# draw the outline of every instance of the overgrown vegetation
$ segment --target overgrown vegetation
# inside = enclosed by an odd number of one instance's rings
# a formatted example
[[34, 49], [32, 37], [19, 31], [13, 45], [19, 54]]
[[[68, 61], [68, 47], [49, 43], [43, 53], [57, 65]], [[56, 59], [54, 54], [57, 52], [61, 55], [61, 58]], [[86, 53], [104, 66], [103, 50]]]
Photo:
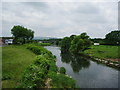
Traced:
[[[58, 68], [55, 63], [56, 62], [55, 59], [56, 59], [55, 56], [53, 56], [51, 52], [44, 48], [39, 46], [40, 47], [30, 44], [32, 45], [28, 45], [27, 48], [28, 49], [32, 51], [33, 52], [38, 55], [35, 59], [33, 63], [25, 70], [22, 81], [21, 80], [21, 85], [18, 87], [25, 88], [37, 88], [46, 87], [46, 84], [45, 83], [48, 78], [49, 78], [52, 80], [49, 82], [50, 86], [50, 87], [55, 88], [74, 88], [75, 86], [75, 81], [71, 78], [67, 76], [62, 73], [63, 74], [60, 74]], [[65, 69], [64, 72], [65, 74]]]
[[[12, 45], [5, 47], [3, 47], [3, 71], [2, 84], [3, 88], [16, 88], [14, 87], [21, 88], [46, 88], [44, 87], [53, 88], [74, 88], [75, 86], [75, 81], [71, 78], [65, 75], [65, 70], [61, 71], [64, 73], [61, 73], [61, 72], [56, 65], [56, 57], [52, 55], [52, 53], [38, 44], [39, 45], [31, 44], [28, 44], [24, 45]], [[51, 80], [48, 82], [50, 86], [48, 86], [47, 87], [46, 82], [49, 78]]]

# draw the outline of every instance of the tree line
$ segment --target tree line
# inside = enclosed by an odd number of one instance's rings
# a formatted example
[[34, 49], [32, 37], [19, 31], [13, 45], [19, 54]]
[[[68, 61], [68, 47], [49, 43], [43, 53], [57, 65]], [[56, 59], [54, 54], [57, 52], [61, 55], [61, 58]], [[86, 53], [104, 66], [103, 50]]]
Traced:
[[[80, 34], [82, 35], [72, 35], [69, 37], [65, 37], [62, 39], [57, 39], [51, 40], [53, 39], [47, 40], [44, 41], [49, 42], [53, 44], [55, 43], [57, 45], [61, 45], [62, 49], [62, 50], [67, 51], [75, 52], [79, 52], [83, 51], [91, 45], [91, 42], [95, 43], [99, 43], [103, 45], [120, 45], [120, 32], [119, 30], [115, 30], [113, 31], [109, 32], [111, 33], [106, 34], [104, 39], [100, 38], [98, 38], [90, 39], [88, 35], [85, 33]], [[32, 40], [34, 37], [34, 31], [32, 31], [32, 30], [19, 25], [16, 26], [14, 26], [11, 30], [11, 32], [13, 36], [13, 43], [16, 44], [25, 44], [27, 42], [33, 41]], [[74, 49], [75, 48], [77, 49]]]
[[120, 45], [120, 31], [119, 30], [116, 30], [112, 31], [104, 36], [106, 37], [102, 39], [103, 38], [96, 38], [90, 40], [95, 43], [100, 43], [102, 45]]

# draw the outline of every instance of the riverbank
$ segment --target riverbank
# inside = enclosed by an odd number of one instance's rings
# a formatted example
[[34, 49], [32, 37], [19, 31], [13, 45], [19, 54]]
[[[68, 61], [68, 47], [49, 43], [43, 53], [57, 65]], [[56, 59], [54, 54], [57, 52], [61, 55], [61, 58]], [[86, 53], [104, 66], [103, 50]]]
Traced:
[[[55, 56], [53, 56], [51, 52], [41, 46], [37, 45], [33, 44], [35, 45], [30, 44], [32, 45], [26, 44], [28, 45], [12, 45], [5, 47], [3, 47], [3, 66], [3, 79], [2, 77], [3, 88], [38, 88], [74, 88], [75, 86], [75, 81], [71, 78], [70, 77], [65, 75], [65, 74], [60, 73], [60, 67], [59, 69], [56, 65], [56, 60]], [[30, 63], [26, 63], [30, 60], [32, 61]], [[26, 66], [23, 68], [24, 63]], [[28, 53], [32, 53], [34, 55], [32, 55]], [[22, 68], [20, 72], [19, 69], [21, 68]], [[29, 58], [25, 58], [28, 56], [29, 56]], [[28, 51], [27, 52], [27, 53], [24, 52]], [[18, 56], [18, 57], [16, 56], [17, 54]], [[19, 63], [20, 61], [21, 63], [21, 64]], [[19, 76], [19, 80], [18, 78]], [[17, 71], [14, 71], [15, 70]]]
[[103, 45], [100, 45], [96, 46], [90, 46], [92, 47], [84, 52], [87, 54], [92, 58], [94, 58], [92, 60], [105, 64], [108, 66], [114, 67], [119, 69], [120, 68], [119, 61], [120, 61], [119, 57], [118, 53], [119, 55], [119, 51], [118, 48], [120, 47], [116, 46], [111, 46]]
[[56, 64], [59, 67], [64, 67], [66, 69], [66, 73], [70, 76], [75, 80], [76, 80], [76, 85], [81, 88], [87, 88], [85, 89], [94, 88], [118, 88], [118, 70], [107, 66], [102, 64], [98, 64], [97, 62], [93, 61], [88, 57], [88, 59], [86, 60], [79, 55], [77, 55], [79, 56], [74, 58], [68, 53], [61, 53], [60, 47], [54, 46], [47, 46], [44, 48], [46, 48], [54, 54], [52, 55], [55, 55], [57, 59]]
[[28, 67], [28, 65], [32, 63], [34, 59], [34, 58], [36, 55], [30, 51], [26, 49], [27, 48], [23, 45], [8, 45], [10, 46], [2, 47], [1, 46], [2, 50], [2, 87], [5, 88], [12, 88], [16, 87], [19, 83], [19, 80], [21, 80], [23, 71]]

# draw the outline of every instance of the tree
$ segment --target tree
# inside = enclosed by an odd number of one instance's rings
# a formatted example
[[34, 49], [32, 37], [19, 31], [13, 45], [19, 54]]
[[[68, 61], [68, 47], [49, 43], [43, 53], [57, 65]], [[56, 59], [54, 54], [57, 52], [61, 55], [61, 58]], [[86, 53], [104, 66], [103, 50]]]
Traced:
[[111, 33], [106, 34], [105, 39], [106, 43], [109, 44], [116, 45], [120, 44], [120, 31], [116, 31], [118, 30], [114, 31], [109, 32]]
[[63, 52], [64, 51], [69, 52], [69, 51], [74, 54], [77, 54], [82, 52], [87, 49], [88, 49], [88, 48], [91, 44], [90, 38], [89, 37], [86, 33], [83, 33], [79, 35], [78, 36], [74, 35], [69, 36], [71, 37], [66, 37], [62, 39], [61, 44], [61, 51]]
[[91, 42], [88, 35], [85, 33], [80, 34], [82, 35], [76, 36], [75, 36], [73, 40], [71, 42], [70, 49], [69, 49], [71, 53], [76, 54], [78, 54], [84, 51], [84, 50], [88, 49], [88, 48], [91, 44]]
[[69, 50], [71, 50], [69, 51], [75, 54], [82, 51], [84, 48], [83, 43], [84, 45], [84, 41], [79, 37], [81, 36], [77, 36], [72, 40], [71, 45]]
[[87, 33], [81, 33], [80, 37], [82, 38], [80, 39], [89, 39], [89, 35], [88, 37]]
[[31, 30], [23, 27], [24, 26], [17, 25], [19, 26], [14, 26], [11, 30], [12, 35], [13, 34], [14, 39], [14, 43], [18, 43], [19, 42], [20, 44], [20, 41], [23, 45], [26, 41], [27, 40], [31, 40], [34, 36], [34, 31]]
[[69, 51], [70, 43], [71, 43], [71, 39], [68, 37], [64, 37], [61, 42], [61, 51], [67, 51], [65, 52]]

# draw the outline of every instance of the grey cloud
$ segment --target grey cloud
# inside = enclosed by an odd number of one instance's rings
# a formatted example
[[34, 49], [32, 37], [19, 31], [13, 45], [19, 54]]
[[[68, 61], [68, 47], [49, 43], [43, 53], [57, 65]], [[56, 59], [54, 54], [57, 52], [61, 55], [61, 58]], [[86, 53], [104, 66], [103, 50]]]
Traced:
[[[117, 6], [115, 5], [112, 4], [114, 3], [108, 4], [104, 3], [104, 5], [103, 7], [101, 3], [99, 5], [99, 2], [95, 3], [91, 2], [88, 3], [84, 2], [77, 2], [72, 3], [64, 2], [61, 3], [57, 2], [54, 3], [50, 2], [16, 2], [18, 3], [13, 2], [13, 3], [12, 3], [7, 2], [3, 3], [3, 21], [2, 19], [3, 25], [3, 36], [9, 36], [11, 35], [10, 32], [11, 27], [18, 24], [22, 25], [35, 31], [35, 36], [44, 36], [42, 37], [48, 36], [61, 37], [68, 36], [72, 34], [79, 34], [86, 31], [91, 37], [104, 37], [106, 33], [107, 33], [117, 27], [117, 17], [116, 19]], [[109, 19], [109, 14], [111, 14], [111, 16]], [[108, 10], [109, 8], [109, 12]]]

